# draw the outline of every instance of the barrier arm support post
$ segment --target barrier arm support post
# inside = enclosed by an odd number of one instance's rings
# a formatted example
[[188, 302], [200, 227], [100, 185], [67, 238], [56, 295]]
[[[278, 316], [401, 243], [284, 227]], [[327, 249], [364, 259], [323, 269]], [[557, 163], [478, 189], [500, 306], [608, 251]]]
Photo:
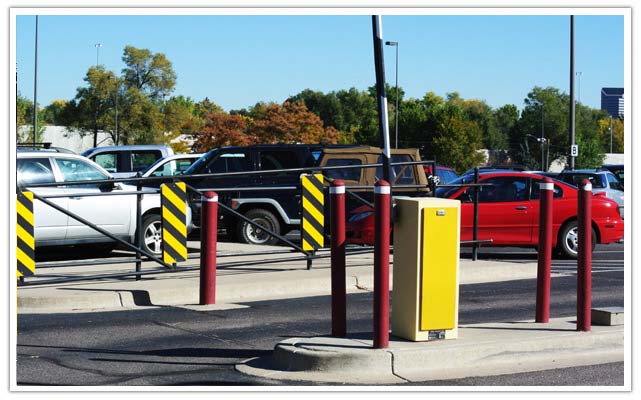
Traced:
[[346, 334], [346, 269], [345, 246], [346, 242], [345, 223], [345, 185], [342, 180], [336, 179], [331, 184], [329, 189], [330, 194], [331, 238], [331, 281], [332, 311], [332, 336], [337, 337], [344, 337]]
[[553, 203], [554, 184], [551, 179], [546, 177], [540, 185], [540, 201], [539, 224], [538, 249], [537, 287], [536, 296], [536, 317], [535, 321], [538, 323], [548, 323], [550, 311], [550, 292], [552, 247]]
[[378, 349], [387, 348], [389, 344], [389, 256], [390, 234], [390, 224], [391, 188], [388, 182], [384, 180], [379, 180], [376, 184], [374, 189], [375, 195], [375, 237], [374, 260], [374, 329], [373, 348]]
[[216, 286], [216, 262], [217, 240], [218, 199], [217, 192], [208, 191], [203, 193], [201, 200], [201, 241], [200, 282], [200, 299], [199, 304], [204, 305], [215, 304]]
[[584, 179], [579, 186], [578, 203], [578, 240], [577, 275], [577, 330], [588, 332], [591, 330], [591, 291], [592, 281], [591, 277], [592, 273], [591, 269], [592, 259], [592, 228], [591, 223], [592, 185], [589, 180]]

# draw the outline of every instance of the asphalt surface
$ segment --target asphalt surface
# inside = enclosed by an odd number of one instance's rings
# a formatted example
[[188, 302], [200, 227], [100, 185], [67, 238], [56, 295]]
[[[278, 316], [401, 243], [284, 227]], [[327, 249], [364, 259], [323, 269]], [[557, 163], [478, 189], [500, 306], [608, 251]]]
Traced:
[[[17, 373], [19, 385], [191, 385], [201, 386], [325, 385], [329, 383], [304, 380], [273, 379], [239, 374], [234, 366], [254, 357], [270, 357], [276, 344], [290, 337], [314, 337], [327, 335], [331, 328], [328, 296], [311, 296], [301, 298], [237, 303], [230, 309], [200, 310], [177, 306], [138, 307], [115, 312], [19, 314], [18, 325]], [[459, 318], [461, 324], [487, 323], [492, 321], [525, 320], [533, 318], [534, 279], [516, 279], [498, 282], [487, 282], [461, 285]], [[556, 385], [622, 385], [622, 362], [593, 366], [560, 368], [544, 371], [450, 380], [415, 380], [404, 385], [435, 386]], [[619, 269], [593, 275], [593, 306], [623, 305], [623, 270]], [[372, 330], [372, 293], [367, 292], [348, 295], [348, 332], [366, 337]], [[552, 288], [552, 316], [572, 316], [575, 311], [576, 278], [571, 270], [561, 275], [554, 276]], [[513, 264], [532, 262], [531, 257], [506, 258], [499, 253], [492, 259]], [[477, 265], [488, 265], [488, 258], [483, 254]]]

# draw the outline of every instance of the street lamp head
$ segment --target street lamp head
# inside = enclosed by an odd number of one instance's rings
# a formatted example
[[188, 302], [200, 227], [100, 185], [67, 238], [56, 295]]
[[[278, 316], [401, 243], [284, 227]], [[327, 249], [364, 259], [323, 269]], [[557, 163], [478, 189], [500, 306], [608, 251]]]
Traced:
[[102, 44], [100, 43], [96, 43], [94, 46], [97, 48], [102, 47]]
[[397, 46], [398, 44], [398, 42], [392, 41], [386, 41], [385, 44], [389, 46]]

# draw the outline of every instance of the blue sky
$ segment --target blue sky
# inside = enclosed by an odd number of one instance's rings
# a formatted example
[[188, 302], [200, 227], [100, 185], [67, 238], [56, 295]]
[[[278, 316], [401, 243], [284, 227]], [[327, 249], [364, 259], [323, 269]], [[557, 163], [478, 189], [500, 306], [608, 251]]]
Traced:
[[[164, 53], [172, 63], [177, 74], [177, 83], [173, 95], [184, 95], [199, 101], [207, 97], [227, 110], [249, 107], [259, 101], [281, 102], [307, 88], [326, 92], [354, 87], [362, 91], [375, 83], [371, 18], [367, 15], [286, 15], [280, 16], [252, 15], [223, 16], [211, 15], [176, 16], [41, 15], [39, 19], [38, 100], [42, 107], [57, 99], [71, 99], [83, 82], [87, 69], [96, 63], [96, 43], [101, 43], [98, 61], [108, 69], [119, 72], [124, 66], [121, 60], [123, 48], [128, 45]], [[569, 44], [570, 17], [566, 15], [484, 15], [483, 16], [383, 15], [383, 40], [399, 41], [399, 83], [408, 97], [421, 98], [428, 90], [442, 96], [457, 90], [463, 98], [485, 100], [492, 108], [512, 103], [521, 108], [528, 92], [535, 86], [554, 86], [569, 94]], [[624, 86], [624, 16], [576, 15], [575, 20], [575, 71], [581, 72], [575, 96], [590, 107], [600, 108], [600, 88]], [[33, 100], [35, 16], [16, 17], [16, 55], [19, 93]], [[395, 48], [385, 46], [386, 79], [390, 85], [395, 85]]]

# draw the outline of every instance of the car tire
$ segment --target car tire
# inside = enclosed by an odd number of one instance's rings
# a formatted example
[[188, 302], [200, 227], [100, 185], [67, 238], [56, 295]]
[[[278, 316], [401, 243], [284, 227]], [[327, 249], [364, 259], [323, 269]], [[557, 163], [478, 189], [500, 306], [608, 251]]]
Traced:
[[150, 214], [143, 217], [142, 222], [142, 227], [143, 237], [141, 246], [142, 250], [146, 251], [154, 255], [159, 256], [162, 254], [162, 227], [161, 216], [157, 214]]
[[[266, 244], [270, 245], [277, 244], [279, 240], [275, 237], [247, 222], [239, 219], [236, 231], [237, 237], [241, 242], [249, 244]], [[277, 234], [281, 235], [281, 225], [277, 217], [269, 211], [264, 209], [254, 209], [245, 213], [245, 217]]]
[[[564, 258], [576, 259], [578, 256], [578, 222], [574, 220], [565, 224], [559, 232], [559, 236], [557, 242], [557, 252]], [[596, 244], [596, 233], [593, 227], [591, 240], [592, 242], [592, 250], [593, 252]]]

